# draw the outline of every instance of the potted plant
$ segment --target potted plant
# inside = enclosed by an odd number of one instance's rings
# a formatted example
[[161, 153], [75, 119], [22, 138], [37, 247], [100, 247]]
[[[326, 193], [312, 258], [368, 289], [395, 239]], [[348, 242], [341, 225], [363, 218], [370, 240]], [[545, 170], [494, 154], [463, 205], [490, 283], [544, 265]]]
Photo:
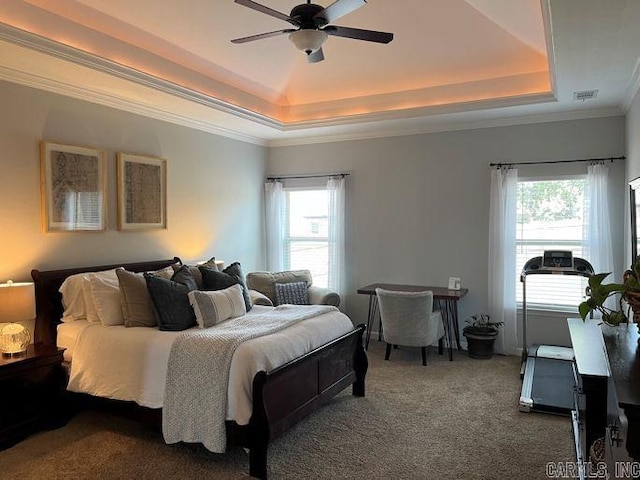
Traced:
[[[592, 312], [600, 312], [603, 321], [610, 325], [616, 325], [627, 322], [628, 318], [623, 301], [632, 309], [634, 322], [640, 324], [640, 256], [638, 256], [630, 269], [624, 272], [622, 283], [602, 283], [611, 273], [601, 273], [593, 275], [589, 278], [587, 292], [588, 298], [579, 305], [579, 313], [584, 321]], [[605, 304], [608, 298], [618, 295], [615, 308]]]
[[494, 343], [499, 331], [499, 327], [503, 325], [503, 322], [491, 322], [488, 314], [476, 314], [465, 321], [468, 325], [463, 328], [463, 335], [466, 337], [468, 346], [468, 353], [471, 358], [484, 359], [492, 359]]

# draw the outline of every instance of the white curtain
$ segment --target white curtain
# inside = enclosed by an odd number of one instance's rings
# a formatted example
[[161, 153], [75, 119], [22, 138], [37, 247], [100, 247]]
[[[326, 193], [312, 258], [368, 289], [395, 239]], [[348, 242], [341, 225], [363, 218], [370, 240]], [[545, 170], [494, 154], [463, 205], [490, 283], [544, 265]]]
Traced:
[[327, 186], [329, 201], [328, 244], [329, 244], [328, 261], [328, 287], [339, 294], [344, 300], [344, 268], [345, 264], [344, 260], [345, 242], [345, 177], [336, 177], [328, 179]]
[[516, 221], [517, 199], [517, 170], [513, 168], [493, 168], [491, 173], [489, 251], [488, 278], [489, 310], [490, 320], [494, 322], [505, 322], [496, 341], [495, 348], [496, 353], [516, 355], [518, 346], [517, 329], [516, 278]]
[[284, 217], [285, 213], [285, 195], [282, 182], [277, 181], [273, 181], [265, 183], [265, 203], [266, 207], [265, 216], [266, 241], [267, 257], [267, 270], [277, 272], [284, 270], [284, 237], [285, 221]]
[[[611, 232], [609, 217], [608, 186], [608, 166], [603, 164], [596, 164], [588, 166], [587, 191], [585, 197], [587, 201], [584, 241], [585, 259], [591, 263], [596, 272], [613, 272], [613, 258]], [[620, 281], [612, 276], [606, 280], [614, 281]]]
[[[608, 184], [609, 166], [604, 164], [596, 164], [588, 166], [586, 201], [586, 217], [584, 223], [585, 231], [583, 236], [584, 240], [584, 251], [585, 259], [590, 262], [596, 273], [613, 272], [605, 281], [621, 283], [622, 279], [620, 275], [614, 271], [611, 232], [609, 217]], [[616, 299], [609, 298], [606, 305], [610, 308], [616, 308]]]

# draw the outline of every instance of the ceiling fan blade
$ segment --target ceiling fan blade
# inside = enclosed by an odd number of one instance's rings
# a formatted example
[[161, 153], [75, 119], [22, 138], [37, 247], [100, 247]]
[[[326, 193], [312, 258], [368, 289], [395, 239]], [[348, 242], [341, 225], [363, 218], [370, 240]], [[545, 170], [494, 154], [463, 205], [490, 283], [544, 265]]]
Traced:
[[271, 16], [288, 22], [296, 26], [300, 25], [298, 21], [288, 15], [282, 13], [260, 4], [255, 2], [251, 0], [235, 0], [235, 3], [239, 4], [260, 12]]
[[324, 56], [322, 48], [321, 48], [307, 56], [308, 62], [309, 63], [317, 63], [324, 60]]
[[314, 19], [321, 18], [326, 20], [325, 25], [331, 23], [340, 18], [365, 5], [367, 0], [336, 0], [335, 2], [323, 10], [314, 15]]
[[277, 36], [282, 34], [291, 33], [296, 31], [296, 29], [285, 29], [283, 30], [275, 31], [244, 37], [233, 39], [231, 41], [232, 43], [237, 44], [245, 43], [253, 41], [267, 38]]
[[354, 28], [337, 26], [328, 26], [321, 30], [325, 32], [329, 35], [337, 36], [361, 40], [380, 43], [388, 43], [392, 41], [394, 36], [393, 33], [382, 32], [370, 30], [366, 30]]

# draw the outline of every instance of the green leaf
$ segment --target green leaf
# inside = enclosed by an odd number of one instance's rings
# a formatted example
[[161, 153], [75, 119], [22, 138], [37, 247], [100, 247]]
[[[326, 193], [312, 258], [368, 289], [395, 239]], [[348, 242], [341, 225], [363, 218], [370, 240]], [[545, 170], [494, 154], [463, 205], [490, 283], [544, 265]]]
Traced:
[[603, 273], [595, 274], [589, 277], [588, 283], [589, 285], [592, 289], [596, 289], [601, 286], [602, 282], [607, 276], [611, 274], [611, 272], [607, 273]]
[[624, 313], [620, 311], [611, 311], [613, 312], [603, 314], [603, 321], [609, 324], [616, 326], [625, 321], [626, 321], [626, 317]]
[[608, 295], [612, 293], [622, 292], [626, 291], [627, 287], [622, 284], [613, 283], [605, 285], [600, 285], [604, 293], [605, 291]]
[[592, 306], [591, 308], [587, 300], [586, 302], [582, 302], [579, 306], [579, 312], [583, 320], [583, 322], [586, 318], [592, 310]]

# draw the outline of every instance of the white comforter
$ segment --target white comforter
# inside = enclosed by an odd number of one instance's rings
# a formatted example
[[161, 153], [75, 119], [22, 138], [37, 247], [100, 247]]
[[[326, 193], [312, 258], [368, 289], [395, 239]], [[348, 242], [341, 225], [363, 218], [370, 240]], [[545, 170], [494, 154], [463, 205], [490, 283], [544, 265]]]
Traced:
[[[159, 408], [163, 406], [168, 359], [173, 343], [183, 332], [165, 332], [146, 327], [103, 326], [89, 323], [78, 335], [73, 350], [68, 390], [102, 397], [135, 402], [144, 407]], [[252, 379], [259, 370], [269, 371], [352, 330], [354, 326], [347, 315], [334, 311], [303, 321], [276, 333], [248, 340], [238, 347], [231, 362], [226, 410], [226, 419], [235, 421], [241, 425], [248, 424], [251, 414]], [[258, 315], [271, 309], [271, 307], [254, 306], [247, 316]]]

